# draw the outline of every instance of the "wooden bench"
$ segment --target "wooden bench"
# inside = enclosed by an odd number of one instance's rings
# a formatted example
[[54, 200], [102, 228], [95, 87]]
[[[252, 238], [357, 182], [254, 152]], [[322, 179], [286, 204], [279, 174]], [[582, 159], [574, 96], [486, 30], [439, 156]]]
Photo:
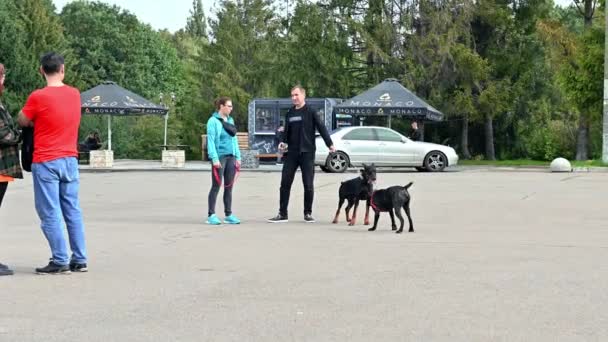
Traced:
[[237, 133], [237, 137], [239, 149], [241, 150], [245, 149], [249, 149], [249, 140], [248, 133], [246, 132], [239, 132], [241, 133]]
[[269, 153], [271, 154], [260, 154], [259, 153], [258, 158], [262, 159], [262, 158], [266, 159], [266, 158], [270, 159], [272, 158], [276, 159], [278, 156], [278, 155], [274, 153]]
[[[238, 132], [237, 137], [239, 148], [241, 151], [245, 150], [249, 150], [249, 138], [247, 132]], [[207, 135], [205, 134], [201, 136], [202, 142], [202, 160], [206, 161], [208, 160], [207, 141]], [[278, 156], [276, 153], [270, 153], [266, 154], [260, 154], [255, 157], [260, 160], [263, 159], [272, 159], [276, 160]]]
[[[246, 132], [237, 132], [237, 136], [238, 144], [240, 150], [248, 150], [249, 148], [249, 140], [248, 133]], [[205, 134], [201, 136], [202, 140], [202, 160], [208, 160], [207, 143], [207, 135]]]

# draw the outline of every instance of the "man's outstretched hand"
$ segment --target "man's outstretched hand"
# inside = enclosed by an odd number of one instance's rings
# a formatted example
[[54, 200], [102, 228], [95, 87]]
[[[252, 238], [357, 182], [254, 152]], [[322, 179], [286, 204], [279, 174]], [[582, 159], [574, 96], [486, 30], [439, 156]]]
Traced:
[[329, 148], [329, 152], [332, 153], [336, 152], [336, 149], [334, 145], [331, 145]]

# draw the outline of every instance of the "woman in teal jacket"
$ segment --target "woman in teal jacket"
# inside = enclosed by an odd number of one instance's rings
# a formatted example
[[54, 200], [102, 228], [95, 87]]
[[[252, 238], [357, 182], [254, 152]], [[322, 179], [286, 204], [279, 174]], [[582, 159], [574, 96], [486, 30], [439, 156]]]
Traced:
[[239, 224], [240, 220], [232, 214], [232, 191], [236, 174], [240, 168], [241, 156], [236, 135], [236, 128], [234, 125], [234, 121], [230, 114], [233, 108], [231, 99], [227, 97], [220, 97], [215, 103], [216, 110], [209, 119], [207, 123], [207, 144], [209, 160], [212, 162], [212, 185], [208, 197], [208, 213], [207, 224], [216, 225], [221, 224], [221, 221], [215, 213], [215, 207], [218, 194], [223, 180], [224, 184], [224, 191], [223, 196], [225, 217], [223, 223], [230, 224]]

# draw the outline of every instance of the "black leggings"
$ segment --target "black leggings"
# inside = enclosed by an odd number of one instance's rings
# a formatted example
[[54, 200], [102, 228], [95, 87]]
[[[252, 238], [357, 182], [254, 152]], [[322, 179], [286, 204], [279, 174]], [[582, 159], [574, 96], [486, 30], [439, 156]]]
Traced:
[[0, 206], [1, 208], [3, 198], [6, 192], [8, 184], [8, 182], [0, 182]]
[[288, 212], [288, 207], [291, 189], [295, 176], [298, 167], [300, 167], [302, 175], [302, 179], [304, 188], [304, 214], [312, 214], [312, 208], [314, 196], [314, 158], [315, 154], [313, 152], [295, 153], [291, 152], [284, 155], [283, 162], [282, 174], [280, 192], [280, 206], [279, 213], [282, 215], [287, 216]]
[[231, 206], [232, 204], [232, 190], [234, 186], [234, 182], [236, 173], [236, 159], [232, 156], [226, 156], [220, 158], [221, 169], [212, 168], [211, 176], [212, 180], [212, 185], [208, 197], [208, 215], [210, 216], [215, 213], [216, 200], [223, 180], [224, 186], [223, 200], [224, 204], [224, 212], [227, 217], [232, 214]]

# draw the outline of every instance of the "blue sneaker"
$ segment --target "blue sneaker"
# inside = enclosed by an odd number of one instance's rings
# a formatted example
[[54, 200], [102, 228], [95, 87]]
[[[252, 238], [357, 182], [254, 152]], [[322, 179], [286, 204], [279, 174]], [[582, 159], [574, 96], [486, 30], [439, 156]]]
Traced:
[[240, 224], [241, 222], [238, 218], [233, 215], [230, 215], [226, 217], [225, 216], [224, 223], [229, 224]]
[[220, 225], [221, 223], [220, 219], [218, 218], [216, 214], [211, 214], [213, 215], [209, 216], [206, 222], [207, 224], [212, 225]]

